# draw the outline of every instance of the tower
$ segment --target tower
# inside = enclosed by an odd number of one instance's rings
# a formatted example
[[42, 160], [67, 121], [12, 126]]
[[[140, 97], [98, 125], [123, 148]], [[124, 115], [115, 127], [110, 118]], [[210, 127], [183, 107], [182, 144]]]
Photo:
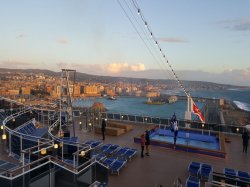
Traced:
[[[77, 70], [63, 69], [62, 70], [61, 74], [60, 93], [60, 116], [59, 120], [60, 124], [59, 131], [59, 136], [62, 136], [62, 132], [63, 133], [65, 128], [64, 127], [68, 128], [71, 126], [73, 126], [73, 136], [75, 136], [75, 130], [73, 114], [72, 103], [72, 96], [74, 92], [75, 77], [76, 71]], [[62, 123], [65, 122], [65, 124]]]

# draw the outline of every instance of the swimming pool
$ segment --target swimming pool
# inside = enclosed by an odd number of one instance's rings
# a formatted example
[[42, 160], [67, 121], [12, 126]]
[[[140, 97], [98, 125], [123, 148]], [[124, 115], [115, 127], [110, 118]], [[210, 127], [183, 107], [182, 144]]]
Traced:
[[[178, 133], [176, 144], [178, 144], [196, 147], [199, 148], [203, 148], [215, 150], [220, 150], [220, 146], [218, 136], [217, 138], [215, 134], [205, 135], [200, 132], [184, 131], [180, 130]], [[160, 141], [172, 143], [174, 142], [174, 138], [173, 137], [174, 133], [169, 130], [163, 129], [157, 129], [157, 130], [151, 133], [150, 136], [151, 140], [155, 140]]]
[[[220, 133], [215, 133], [203, 132], [198, 130], [182, 129], [179, 130], [177, 138], [176, 145], [174, 145], [174, 133], [172, 132], [168, 129], [161, 129], [160, 130], [158, 126], [152, 127], [154, 128], [149, 129], [151, 142], [150, 145], [153, 146], [157, 146], [172, 149], [179, 151], [189, 152], [199, 154], [207, 155], [216, 157], [225, 158], [226, 156], [224, 141], [224, 134]], [[138, 136], [133, 138], [135, 143], [140, 143], [140, 136]]]

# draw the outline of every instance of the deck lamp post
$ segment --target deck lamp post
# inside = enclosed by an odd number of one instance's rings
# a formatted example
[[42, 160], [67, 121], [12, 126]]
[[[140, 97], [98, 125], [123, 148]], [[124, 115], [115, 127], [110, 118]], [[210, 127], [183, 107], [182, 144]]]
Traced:
[[238, 135], [239, 129], [239, 128], [236, 128], [237, 133]]
[[1, 129], [3, 130], [2, 139], [2, 140], [6, 140], [7, 138], [7, 134], [6, 136], [5, 130], [3, 125], [1, 125]]
[[121, 120], [123, 120], [123, 114], [121, 117]]
[[146, 124], [147, 122], [147, 118], [145, 118]]
[[86, 156], [85, 155], [85, 151], [81, 151], [79, 155], [82, 157]]
[[45, 148], [42, 148], [41, 151], [41, 155], [45, 155], [47, 152]]
[[80, 130], [82, 130], [82, 122], [80, 120], [79, 124], [80, 126]]
[[54, 144], [54, 149], [58, 149], [58, 144]]
[[95, 126], [98, 126], [98, 117], [94, 118], [96, 119]]
[[4, 134], [6, 133], [2, 134], [2, 140], [6, 140], [7, 138], [6, 134]]
[[204, 124], [202, 124], [202, 136], [203, 134]]
[[89, 124], [88, 123], [90, 130], [91, 132], [92, 130], [92, 123], [90, 121]]

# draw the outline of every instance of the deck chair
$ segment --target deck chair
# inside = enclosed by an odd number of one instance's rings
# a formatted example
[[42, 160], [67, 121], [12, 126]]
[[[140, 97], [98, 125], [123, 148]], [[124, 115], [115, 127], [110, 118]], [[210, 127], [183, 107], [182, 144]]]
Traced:
[[191, 176], [186, 180], [186, 187], [200, 187], [200, 181], [197, 177]]
[[136, 155], [137, 151], [136, 149], [128, 149], [125, 153], [125, 157], [129, 160], [130, 160]]
[[115, 160], [110, 167], [111, 173], [115, 174], [115, 172], [118, 176], [120, 171], [123, 167], [124, 167], [127, 161], [125, 160]]
[[198, 177], [199, 172], [201, 165], [200, 163], [196, 162], [191, 162], [189, 165], [188, 170], [190, 175], [193, 176], [197, 176]]
[[236, 176], [236, 171], [233, 169], [227, 168], [225, 168], [224, 167], [223, 172], [226, 178], [225, 181], [227, 184], [236, 185], [236, 180], [235, 182]]
[[202, 164], [199, 172], [200, 178], [205, 181], [208, 181], [211, 175], [212, 171], [212, 166], [208, 164]]
[[110, 158], [106, 158], [103, 162], [103, 164], [109, 168], [110, 168], [113, 163], [117, 160], [117, 158], [111, 157]]
[[244, 183], [245, 182], [250, 183], [250, 177], [249, 173], [243, 171], [239, 171], [238, 170], [237, 175], [240, 181], [242, 181], [243, 183], [240, 183], [242, 182], [238, 182], [237, 185], [242, 186], [246, 186], [243, 184]]

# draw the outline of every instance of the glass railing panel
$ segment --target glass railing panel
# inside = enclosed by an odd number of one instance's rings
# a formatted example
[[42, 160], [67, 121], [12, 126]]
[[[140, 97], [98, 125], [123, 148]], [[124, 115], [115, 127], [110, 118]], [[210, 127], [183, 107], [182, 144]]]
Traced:
[[141, 116], [136, 116], [136, 122], [138, 122], [143, 123], [144, 121], [143, 122], [143, 117]]
[[160, 118], [160, 124], [169, 125], [168, 123], [168, 119], [164, 118]]
[[152, 123], [157, 124], [161, 123], [160, 122], [160, 118], [153, 117], [151, 118], [152, 122]]
[[137, 121], [136, 120], [135, 116], [131, 115], [128, 115], [128, 117], [129, 121], [133, 122]]
[[121, 119], [121, 115], [119, 114], [114, 114], [114, 118], [112, 119], [119, 120]]
[[128, 115], [121, 115], [121, 120], [127, 120], [125, 121], [129, 120], [129, 119]]
[[107, 113], [107, 118], [110, 119], [114, 119], [114, 117], [113, 113]]

